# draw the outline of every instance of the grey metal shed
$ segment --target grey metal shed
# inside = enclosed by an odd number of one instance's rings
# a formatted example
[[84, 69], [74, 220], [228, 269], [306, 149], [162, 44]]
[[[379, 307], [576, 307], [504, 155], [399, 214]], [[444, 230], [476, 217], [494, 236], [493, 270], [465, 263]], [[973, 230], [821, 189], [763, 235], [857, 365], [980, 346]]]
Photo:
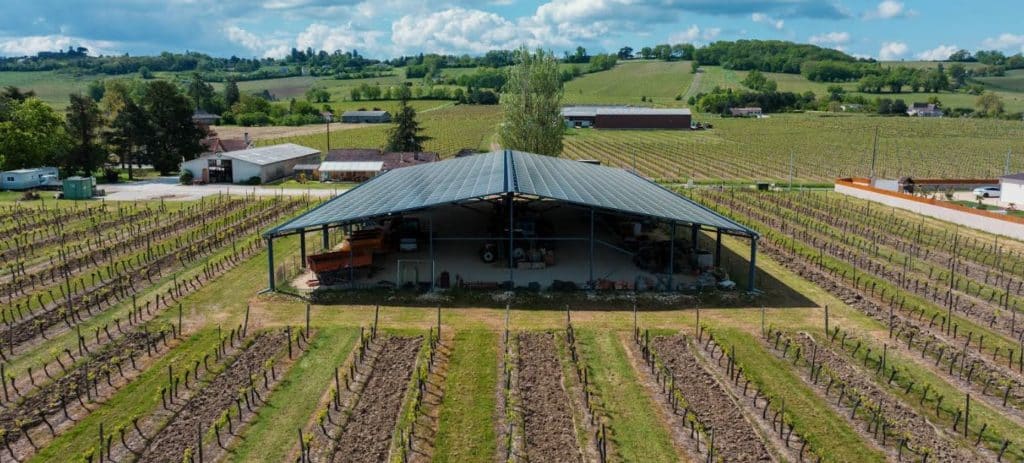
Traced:
[[[751, 238], [748, 288], [753, 291], [756, 261], [757, 232], [648, 180], [624, 170], [517, 151], [504, 150], [474, 156], [388, 171], [299, 216], [264, 233], [268, 246], [269, 288], [275, 290], [273, 267], [273, 239], [299, 233], [301, 254], [305, 261], [305, 232], [320, 230], [327, 249], [329, 229], [441, 206], [465, 204], [475, 201], [505, 201], [511, 219], [516, 200], [551, 200], [590, 210], [590, 253], [591, 281], [593, 276], [594, 212], [642, 217], [670, 225], [673, 239], [678, 226], [689, 227], [694, 244], [701, 230], [715, 231], [716, 235], [715, 262], [720, 259], [722, 234]], [[510, 224], [508, 236], [510, 255], [514, 238]], [[509, 265], [510, 281], [515, 269]]]

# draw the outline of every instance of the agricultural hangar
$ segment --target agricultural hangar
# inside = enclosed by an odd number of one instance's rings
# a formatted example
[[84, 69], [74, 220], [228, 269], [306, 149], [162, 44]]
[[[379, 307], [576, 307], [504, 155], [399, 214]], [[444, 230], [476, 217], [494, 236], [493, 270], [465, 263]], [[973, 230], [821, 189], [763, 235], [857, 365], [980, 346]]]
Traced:
[[[563, 289], [584, 288], [663, 291], [734, 285], [721, 268], [722, 234], [750, 238], [748, 289], [753, 290], [758, 233], [628, 171], [552, 157], [505, 150], [388, 171], [263, 234], [268, 246], [269, 289], [276, 290], [273, 244], [275, 239], [298, 233], [303, 266], [315, 272], [316, 284], [344, 288], [394, 287], [490, 289], [516, 287]], [[307, 256], [306, 234], [320, 233], [324, 252]], [[343, 229], [346, 237], [339, 250], [328, 250], [331, 230]], [[306, 273], [298, 282], [313, 282], [314, 275]], [[702, 230], [712, 232], [714, 237], [700, 238]]]
[[563, 108], [561, 112], [565, 125], [570, 128], [626, 129], [690, 129], [692, 116], [690, 110], [685, 108], [679, 109], [651, 108], [623, 106], [569, 106]]
[[391, 116], [389, 112], [375, 109], [373, 110], [361, 110], [345, 111], [341, 117], [341, 123], [387, 123], [391, 121]]
[[261, 184], [293, 175], [297, 165], [320, 163], [320, 152], [316, 149], [289, 143], [263, 147], [205, 154], [181, 164], [181, 169], [189, 171], [198, 183], [244, 183], [255, 177], [260, 179]]

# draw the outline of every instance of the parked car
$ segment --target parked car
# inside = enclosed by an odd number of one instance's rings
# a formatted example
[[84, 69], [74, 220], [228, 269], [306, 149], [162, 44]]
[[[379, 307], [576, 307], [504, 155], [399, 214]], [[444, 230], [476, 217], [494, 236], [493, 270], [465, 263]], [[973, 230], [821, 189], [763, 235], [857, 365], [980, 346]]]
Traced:
[[988, 187], [980, 187], [973, 190], [973, 192], [976, 197], [989, 198], [998, 198], [1001, 196], [1001, 192], [1000, 187], [996, 186], [990, 186]]

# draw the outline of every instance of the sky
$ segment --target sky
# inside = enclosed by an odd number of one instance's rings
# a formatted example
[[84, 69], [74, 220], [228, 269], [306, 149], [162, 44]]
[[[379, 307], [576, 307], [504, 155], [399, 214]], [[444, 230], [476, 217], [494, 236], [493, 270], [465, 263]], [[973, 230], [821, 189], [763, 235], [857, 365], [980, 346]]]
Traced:
[[283, 57], [294, 47], [301, 49], [357, 51], [364, 56], [382, 58], [426, 52], [478, 55], [493, 49], [508, 49], [523, 45], [563, 52], [583, 45], [591, 54], [665, 43], [704, 44], [718, 40], [780, 39], [840, 49], [853, 55], [888, 60], [943, 59], [956, 49], [997, 49], [1011, 54], [1024, 51], [1024, 7], [1019, 0], [922, 0], [918, 1], [788, 0], [475, 0], [424, 1], [400, 0], [104, 0], [1, 0], [0, 5], [0, 56], [18, 56], [76, 46], [88, 47], [90, 54], [154, 54], [164, 51], [198, 51], [216, 56]]

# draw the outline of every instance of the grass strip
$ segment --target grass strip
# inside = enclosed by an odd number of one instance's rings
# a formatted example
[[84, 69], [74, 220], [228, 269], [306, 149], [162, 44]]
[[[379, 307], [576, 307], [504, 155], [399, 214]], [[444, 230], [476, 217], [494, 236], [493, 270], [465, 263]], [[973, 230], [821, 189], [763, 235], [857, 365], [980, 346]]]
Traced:
[[597, 331], [589, 329], [576, 329], [577, 342], [588, 369], [589, 381], [597, 387], [610, 420], [610, 438], [618, 455], [625, 461], [670, 462], [680, 461], [683, 457], [677, 454], [666, 426], [651, 411], [656, 409], [656, 405], [645, 391], [632, 367], [618, 334], [612, 331]]
[[317, 400], [326, 384], [332, 384], [334, 368], [353, 348], [358, 338], [358, 330], [354, 328], [331, 327], [318, 329], [310, 347], [295, 364], [270, 396], [267, 403], [258, 410], [257, 414], [244, 433], [241, 442], [227, 454], [227, 461], [240, 462], [284, 461], [297, 440], [296, 429], [305, 428], [309, 419], [315, 412], [318, 405]]
[[434, 462], [476, 462], [485, 463], [493, 461], [497, 444], [497, 434], [493, 423], [496, 406], [498, 344], [498, 333], [487, 330], [461, 330], [456, 332], [449, 364], [446, 389], [450, 392], [444, 396], [441, 408], [438, 433], [435, 442]]
[[721, 345], [735, 347], [737, 360], [744, 366], [744, 373], [762, 390], [769, 396], [782, 399], [793, 424], [802, 434], [812, 447], [820, 450], [823, 461], [836, 462], [885, 462], [885, 456], [860, 437], [847, 421], [833, 411], [828, 404], [813, 391], [791, 370], [790, 365], [761, 348], [758, 340], [747, 333], [734, 328], [716, 325], [713, 332]]

